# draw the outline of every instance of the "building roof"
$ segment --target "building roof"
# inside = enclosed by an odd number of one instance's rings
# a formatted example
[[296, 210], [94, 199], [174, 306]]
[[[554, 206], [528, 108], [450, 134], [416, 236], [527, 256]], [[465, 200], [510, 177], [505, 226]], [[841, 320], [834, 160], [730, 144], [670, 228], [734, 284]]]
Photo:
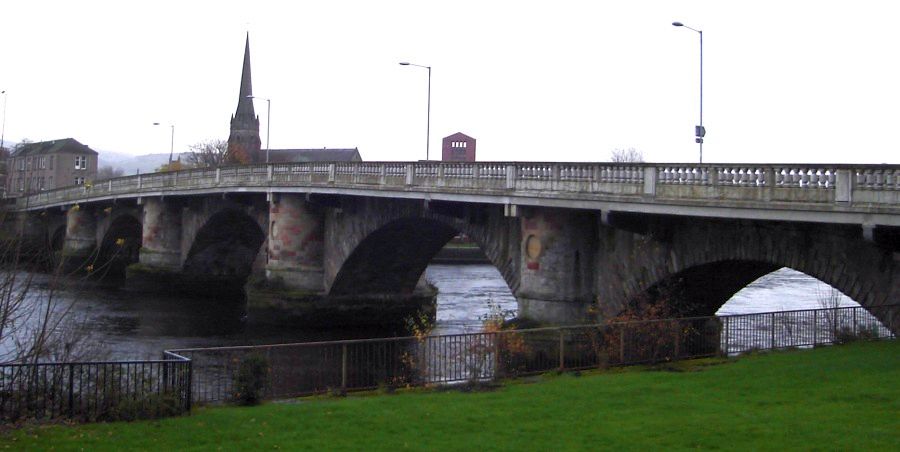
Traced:
[[341, 162], [362, 161], [358, 148], [344, 149], [338, 149], [318, 148], [316, 149], [273, 149], [269, 150], [269, 161], [275, 163], [304, 162]]
[[14, 157], [66, 153], [84, 153], [97, 155], [97, 152], [85, 145], [72, 138], [66, 138], [54, 140], [22, 144], [15, 149], [10, 156]]
[[443, 140], [454, 139], [475, 139], [461, 132], [458, 132], [443, 138]]

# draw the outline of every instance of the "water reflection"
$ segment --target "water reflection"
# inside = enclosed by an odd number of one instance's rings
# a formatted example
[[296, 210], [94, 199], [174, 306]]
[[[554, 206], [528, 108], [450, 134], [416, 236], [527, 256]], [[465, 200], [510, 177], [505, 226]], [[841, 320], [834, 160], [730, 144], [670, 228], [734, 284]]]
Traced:
[[[110, 287], [92, 287], [85, 290], [63, 292], [59, 295], [75, 302], [76, 311], [92, 334], [91, 340], [106, 349], [110, 359], [131, 359], [158, 358], [164, 349], [176, 348], [295, 342], [391, 336], [398, 332], [376, 328], [308, 329], [247, 323], [242, 299], [204, 301], [167, 296], [141, 295]], [[430, 265], [425, 275], [439, 290], [435, 335], [479, 331], [486, 316], [501, 313], [507, 318], [515, 317], [516, 301], [496, 268], [489, 265]], [[832, 288], [805, 274], [788, 269], [782, 269], [761, 278], [739, 292], [717, 311], [719, 315], [802, 309], [824, 308], [820, 299], [830, 296]], [[855, 302], [838, 293], [840, 306], [857, 306]], [[36, 285], [46, 287], [50, 280], [46, 275], [36, 275]]]

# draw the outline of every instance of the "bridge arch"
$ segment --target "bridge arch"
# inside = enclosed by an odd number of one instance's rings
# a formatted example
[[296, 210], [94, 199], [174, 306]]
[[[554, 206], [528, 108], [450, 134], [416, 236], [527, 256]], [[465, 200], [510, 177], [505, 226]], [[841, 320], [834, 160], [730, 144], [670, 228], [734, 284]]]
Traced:
[[[671, 299], [690, 300], [675, 309], [685, 315], [711, 315], [738, 291], [760, 277], [782, 267], [787, 267], [804, 273], [835, 288], [864, 307], [871, 308], [891, 303], [900, 285], [900, 270], [892, 249], [865, 240], [860, 227], [847, 226], [751, 222], [720, 220], [691, 224], [686, 221], [668, 219], [663, 227], [657, 223], [642, 235], [603, 226], [601, 233], [611, 245], [611, 252], [598, 252], [598, 302], [602, 313], [607, 316], [614, 315], [642, 298], [662, 297]], [[894, 321], [881, 318], [882, 322]]]
[[339, 212], [331, 211], [328, 215], [341, 215], [340, 221], [326, 221], [326, 251], [325, 274], [326, 292], [332, 295], [411, 293], [431, 260], [457, 233], [464, 233], [476, 243], [499, 271], [512, 291], [518, 286], [518, 246], [510, 246], [509, 241], [500, 237], [509, 234], [519, 235], [518, 223], [515, 227], [502, 216], [502, 210], [490, 206], [458, 210], [455, 206], [425, 205], [421, 202], [373, 199], [357, 199]]
[[62, 252], [65, 241], [66, 229], [66, 224], [61, 224], [51, 228], [48, 239], [49, 248], [51, 252], [57, 254]]
[[247, 213], [235, 208], [225, 208], [215, 213], [199, 228], [190, 247], [183, 265], [184, 274], [205, 276], [226, 279], [242, 285], [251, 272], [253, 264], [265, 239], [265, 234], [257, 221]]
[[93, 268], [100, 276], [106, 278], [121, 279], [125, 277], [125, 269], [128, 265], [138, 262], [142, 239], [142, 223], [133, 215], [129, 213], [120, 213], [112, 217], [99, 243], [97, 257]]

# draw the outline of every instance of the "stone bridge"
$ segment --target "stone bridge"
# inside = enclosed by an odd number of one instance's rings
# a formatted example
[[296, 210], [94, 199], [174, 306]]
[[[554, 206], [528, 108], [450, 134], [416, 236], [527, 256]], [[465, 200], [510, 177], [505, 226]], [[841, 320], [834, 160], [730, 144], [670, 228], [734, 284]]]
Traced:
[[[584, 321], [589, 312], [612, 316], [641, 296], [667, 294], [667, 303], [687, 302], [679, 312], [706, 316], [754, 279], [783, 266], [793, 268], [830, 284], [868, 308], [900, 302], [900, 165], [678, 165], [674, 164], [365, 162], [254, 165], [129, 176], [17, 198], [17, 228], [61, 252], [68, 262], [97, 271], [111, 261], [129, 265], [126, 284], [136, 289], [160, 288], [213, 294], [248, 287], [251, 308], [312, 322], [376, 322], [403, 317], [432, 299], [422, 288], [422, 275], [430, 259], [460, 231], [475, 240], [501, 273], [519, 302], [520, 316], [554, 324]], [[899, 319], [881, 319], [897, 326]]]

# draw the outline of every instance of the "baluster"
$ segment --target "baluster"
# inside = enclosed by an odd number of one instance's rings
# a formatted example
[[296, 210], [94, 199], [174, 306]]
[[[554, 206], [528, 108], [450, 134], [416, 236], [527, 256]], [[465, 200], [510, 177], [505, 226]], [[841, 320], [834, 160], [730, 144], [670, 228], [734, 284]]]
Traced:
[[875, 170], [874, 173], [874, 187], [875, 189], [880, 190], [884, 189], [884, 174], [883, 170]]
[[865, 177], [866, 183], [865, 181], [866, 188], [870, 189], [874, 187], [875, 183], [875, 179], [874, 177], [873, 170], [869, 169], [868, 168], [865, 172]]

